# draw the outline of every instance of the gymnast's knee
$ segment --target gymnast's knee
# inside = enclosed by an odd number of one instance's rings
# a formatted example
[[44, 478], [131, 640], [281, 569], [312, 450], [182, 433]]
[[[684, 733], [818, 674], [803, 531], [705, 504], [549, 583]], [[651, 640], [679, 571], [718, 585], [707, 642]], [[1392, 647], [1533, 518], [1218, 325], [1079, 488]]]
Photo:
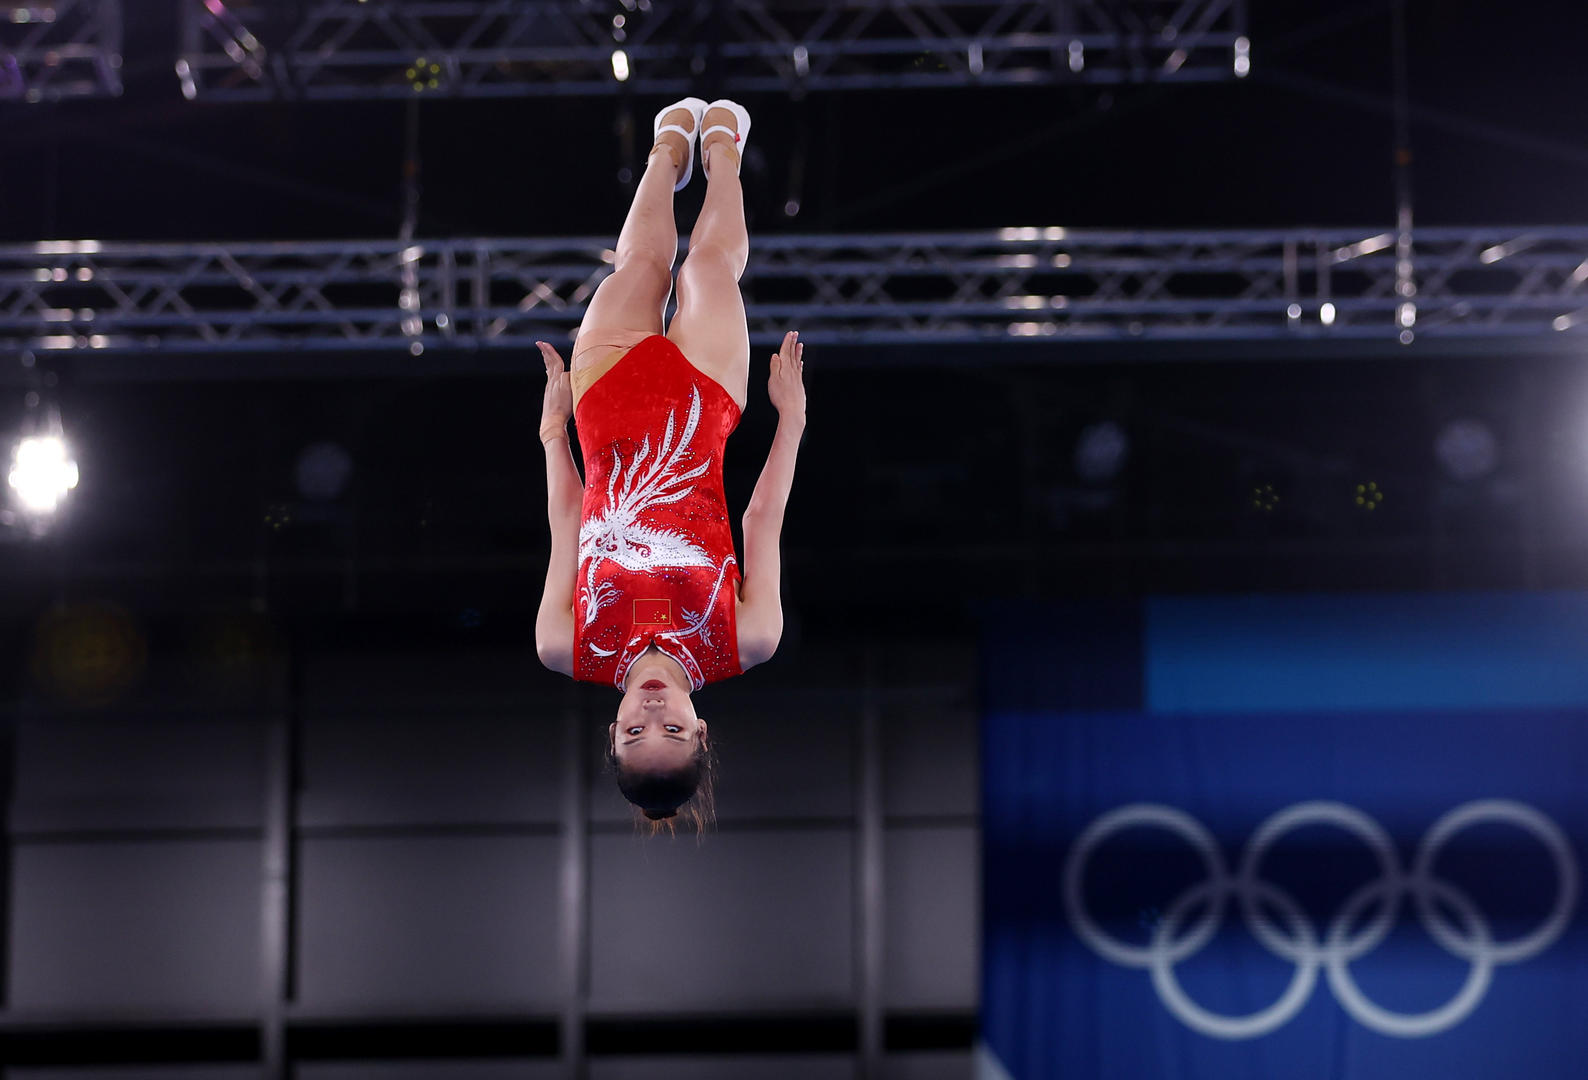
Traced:
[[628, 275], [649, 277], [670, 287], [672, 274], [672, 257], [674, 252], [664, 251], [639, 243], [619, 245], [614, 254], [614, 272]]
[[719, 244], [707, 243], [691, 248], [679, 270], [679, 288], [681, 293], [690, 287], [690, 283], [698, 279], [701, 285], [708, 289], [731, 283], [736, 285], [744, 270], [746, 261], [742, 253]]

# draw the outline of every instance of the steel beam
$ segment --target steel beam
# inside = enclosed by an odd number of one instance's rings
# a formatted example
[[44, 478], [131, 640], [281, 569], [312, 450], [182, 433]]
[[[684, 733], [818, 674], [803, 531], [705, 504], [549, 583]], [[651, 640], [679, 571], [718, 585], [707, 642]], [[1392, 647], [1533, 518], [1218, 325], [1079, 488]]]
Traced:
[[121, 92], [122, 37], [121, 0], [0, 0], [0, 101], [44, 102], [70, 98], [118, 96]]
[[730, 92], [794, 92], [863, 88], [1219, 80], [1246, 75], [1251, 65], [1242, 0], [772, 0], [609, 0], [321, 0], [295, 5], [259, 0], [182, 0], [183, 42], [178, 68], [186, 96], [225, 99], [410, 97], [417, 93], [454, 97], [687, 93], [708, 71]]
[[[977, 343], [1042, 339], [1195, 341], [1537, 337], [1588, 329], [1588, 226], [1499, 227], [1418, 229], [1408, 274], [1388, 228], [1194, 231], [1138, 231], [1033, 227], [954, 233], [770, 236], [757, 238], [743, 282], [753, 341], [771, 344], [791, 325], [812, 343], [900, 344]], [[311, 350], [523, 349], [540, 339], [568, 340], [614, 256], [606, 238], [483, 238], [406, 242], [394, 240], [175, 244], [62, 241], [0, 246], [0, 349], [228, 352]]]

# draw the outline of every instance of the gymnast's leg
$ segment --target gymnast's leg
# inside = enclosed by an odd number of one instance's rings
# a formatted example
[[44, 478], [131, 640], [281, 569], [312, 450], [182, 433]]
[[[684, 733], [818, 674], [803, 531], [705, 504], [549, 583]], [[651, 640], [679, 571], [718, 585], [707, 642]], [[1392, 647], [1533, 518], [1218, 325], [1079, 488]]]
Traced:
[[[664, 310], [672, 286], [671, 269], [678, 247], [673, 205], [674, 185], [690, 150], [686, 139], [674, 132], [663, 132], [651, 150], [615, 248], [614, 272], [601, 282], [588, 304], [574, 344], [571, 368], [609, 366], [643, 336], [662, 332]], [[668, 113], [663, 122], [694, 132], [694, 118], [688, 109], [680, 108]]]
[[[738, 283], [748, 261], [749, 243], [739, 176], [739, 155], [733, 136], [716, 131], [706, 138], [701, 161], [707, 166], [708, 186], [704, 204], [693, 230], [688, 253], [678, 273], [678, 309], [666, 334], [699, 369], [718, 381], [742, 409], [746, 399], [750, 350], [746, 314]], [[706, 111], [700, 130], [722, 125], [736, 130], [736, 118], [729, 109], [715, 108]]]

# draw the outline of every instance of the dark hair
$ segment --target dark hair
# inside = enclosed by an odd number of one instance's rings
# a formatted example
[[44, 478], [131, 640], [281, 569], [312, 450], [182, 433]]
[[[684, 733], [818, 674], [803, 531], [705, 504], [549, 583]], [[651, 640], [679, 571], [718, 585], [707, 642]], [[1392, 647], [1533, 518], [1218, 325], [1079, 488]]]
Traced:
[[708, 739], [698, 736], [695, 752], [683, 766], [673, 770], [644, 772], [624, 766], [617, 757], [614, 744], [609, 740], [606, 759], [616, 778], [620, 792], [635, 808], [636, 821], [648, 824], [652, 836], [665, 829], [675, 833], [678, 817], [694, 825], [699, 835], [715, 820], [714, 789], [715, 757]]

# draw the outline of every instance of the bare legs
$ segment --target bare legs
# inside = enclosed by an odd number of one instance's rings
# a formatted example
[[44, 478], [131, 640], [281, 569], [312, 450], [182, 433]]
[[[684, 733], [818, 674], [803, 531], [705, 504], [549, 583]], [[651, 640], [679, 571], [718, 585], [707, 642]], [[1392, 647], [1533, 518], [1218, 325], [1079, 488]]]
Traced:
[[[615, 247], [614, 272], [601, 282], [589, 303], [575, 342], [573, 358], [576, 362], [583, 351], [603, 345], [605, 337], [628, 331], [642, 335], [663, 332], [663, 313], [672, 286], [671, 269], [677, 250], [677, 234], [673, 211], [673, 190], [685, 148], [682, 138], [668, 132], [649, 156]], [[692, 129], [693, 120], [688, 111], [679, 109], [664, 119]]]
[[[677, 275], [678, 309], [666, 333], [696, 367], [721, 384], [742, 408], [747, 394], [749, 351], [747, 320], [738, 282], [748, 260], [749, 246], [735, 143], [720, 132], [711, 136], [701, 156], [710, 155], [710, 176], [703, 208], [692, 232], [689, 253]], [[593, 380], [643, 337], [663, 331], [663, 315], [672, 286], [671, 266], [677, 250], [677, 233], [673, 212], [673, 188], [686, 147], [681, 137], [668, 132], [651, 152], [617, 243], [613, 271], [598, 287], [588, 306], [575, 342], [571, 366]], [[734, 125], [733, 114], [722, 109], [709, 111], [704, 123]], [[691, 129], [693, 121], [687, 110], [676, 110], [664, 119]], [[584, 380], [574, 377], [576, 398]]]
[[[696, 366], [722, 384], [740, 406], [744, 405], [748, 384], [749, 344], [746, 314], [738, 283], [748, 260], [749, 246], [735, 144], [724, 135], [712, 135], [704, 153], [711, 155], [707, 195], [691, 236], [689, 251], [678, 273], [678, 309], [666, 334]], [[732, 114], [724, 110], [711, 110], [703, 121], [703, 128], [722, 123], [733, 126]]]

